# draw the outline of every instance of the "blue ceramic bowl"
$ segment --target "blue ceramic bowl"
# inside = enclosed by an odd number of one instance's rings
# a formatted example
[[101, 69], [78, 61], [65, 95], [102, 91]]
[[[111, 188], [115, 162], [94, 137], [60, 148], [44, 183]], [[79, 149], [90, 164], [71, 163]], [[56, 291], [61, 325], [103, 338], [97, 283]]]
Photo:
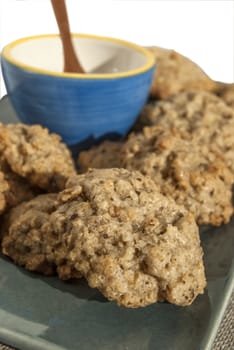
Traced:
[[121, 40], [91, 35], [73, 34], [73, 43], [86, 74], [63, 73], [63, 58], [61, 42], [59, 35], [42, 35], [20, 39], [9, 44], [3, 49], [1, 63], [6, 88], [13, 106], [22, 122], [29, 124], [40, 124], [61, 135], [64, 141], [70, 145], [78, 143], [90, 138], [97, 139], [109, 134], [124, 135], [131, 127], [143, 106], [147, 98], [152, 81], [155, 66], [153, 54], [140, 46]]

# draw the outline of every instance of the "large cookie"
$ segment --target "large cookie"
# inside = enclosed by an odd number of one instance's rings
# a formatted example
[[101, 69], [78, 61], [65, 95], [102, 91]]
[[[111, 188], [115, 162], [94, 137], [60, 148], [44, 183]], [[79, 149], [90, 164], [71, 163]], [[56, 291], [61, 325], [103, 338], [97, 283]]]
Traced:
[[10, 124], [5, 126], [1, 125], [0, 128], [0, 136], [1, 150], [5, 159], [15, 173], [25, 178], [33, 185], [49, 191], [56, 191], [63, 188], [68, 177], [76, 173], [72, 158], [68, 149], [61, 141], [60, 137], [55, 134], [50, 134], [47, 129], [38, 125], [28, 126], [21, 124]]
[[206, 75], [202, 69], [195, 63], [186, 57], [180, 54], [173, 50], [168, 50], [163, 48], [157, 47], [148, 47], [148, 49], [154, 53], [156, 62], [156, 69], [151, 90], [151, 95], [156, 98], [164, 99], [169, 97], [180, 92], [190, 90], [192, 89], [204, 91], [214, 91], [216, 88], [216, 83]]
[[84, 172], [91, 168], [116, 168], [120, 167], [120, 161], [119, 157], [122, 145], [122, 142], [118, 142], [110, 141], [106, 140], [97, 146], [93, 146], [90, 150], [80, 152], [78, 159], [78, 166], [80, 171]]
[[139, 129], [139, 125], [142, 126], [160, 125], [166, 129], [173, 127], [189, 133], [193, 136], [195, 135], [200, 142], [209, 145], [210, 149], [221, 157], [223, 157], [232, 171], [234, 178], [234, 111], [220, 98], [212, 94], [204, 92], [189, 91], [184, 93], [179, 94], [164, 101], [148, 104], [143, 111], [138, 121], [137, 131]]
[[153, 181], [137, 172], [132, 172], [122, 169], [88, 171], [86, 174], [75, 177], [68, 182], [67, 189], [59, 194], [42, 195], [13, 209], [10, 213], [4, 225], [2, 246], [4, 254], [8, 255], [18, 264], [30, 270], [50, 274], [57, 270], [61, 278], [79, 277], [80, 273], [86, 277], [91, 287], [99, 288], [107, 298], [127, 307], [137, 307], [147, 305], [154, 302], [166, 300], [177, 305], [189, 305], [198, 294], [202, 293], [206, 284], [198, 231], [193, 216], [172, 200], [163, 196]]
[[135, 134], [131, 134], [122, 149], [123, 166], [129, 169], [137, 169], [144, 174], [149, 176], [162, 187], [162, 191], [167, 195], [171, 195], [177, 203], [183, 204], [190, 211], [194, 214], [198, 224], [209, 224], [218, 225], [229, 222], [233, 209], [231, 200], [232, 196], [231, 186], [233, 178], [231, 173], [225, 163], [215, 153], [211, 151], [206, 143], [200, 143], [194, 136], [193, 140], [190, 135], [184, 132], [180, 132], [174, 129], [169, 130], [159, 126], [143, 128], [143, 133]]
[[189, 305], [198, 294], [202, 293], [206, 284], [202, 259], [202, 254], [197, 227], [193, 216], [172, 200], [162, 195], [158, 187], [149, 177], [145, 177], [138, 172], [132, 172], [122, 169], [93, 170], [69, 180], [66, 189], [59, 194], [60, 207], [50, 215], [50, 224], [54, 239], [61, 242], [61, 246], [56, 249], [56, 265], [61, 265], [65, 256], [70, 266], [74, 266], [87, 279], [90, 286], [99, 289], [107, 298], [127, 307], [138, 307], [165, 300], [178, 305]]

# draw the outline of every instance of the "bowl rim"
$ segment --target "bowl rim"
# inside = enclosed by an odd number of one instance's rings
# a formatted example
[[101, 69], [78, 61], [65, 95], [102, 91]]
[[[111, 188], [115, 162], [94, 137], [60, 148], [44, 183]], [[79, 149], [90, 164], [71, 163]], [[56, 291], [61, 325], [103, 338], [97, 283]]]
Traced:
[[15, 47], [20, 44], [31, 40], [35, 40], [43, 38], [57, 38], [61, 36], [58, 34], [44, 34], [25, 37], [16, 40], [10, 43], [3, 48], [2, 53], [2, 57], [11, 64], [30, 72], [34, 73], [38, 73], [42, 75], [52, 76], [62, 78], [77, 78], [86, 80], [93, 79], [108, 79], [128, 77], [138, 75], [143, 73], [151, 69], [155, 66], [155, 57], [153, 53], [149, 50], [134, 43], [120, 39], [116, 38], [97, 35], [80, 33], [71, 33], [72, 37], [78, 38], [97, 39], [101, 41], [106, 41], [116, 43], [126, 47], [128, 47], [137, 51], [145, 56], [146, 60], [145, 64], [141, 67], [128, 71], [124, 72], [101, 74], [95, 74], [87, 73], [85, 74], [75, 73], [55, 72], [48, 70], [31, 66], [23, 63], [14, 58], [11, 54], [11, 50]]

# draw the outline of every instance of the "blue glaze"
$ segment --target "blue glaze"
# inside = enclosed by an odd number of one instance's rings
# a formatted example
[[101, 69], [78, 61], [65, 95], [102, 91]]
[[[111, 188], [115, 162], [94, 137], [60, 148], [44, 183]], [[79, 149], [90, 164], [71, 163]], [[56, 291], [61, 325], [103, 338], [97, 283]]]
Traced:
[[49, 128], [49, 130], [60, 134], [65, 142], [70, 145], [78, 143], [91, 137], [96, 139], [106, 134], [113, 133], [124, 135], [131, 127], [146, 101], [152, 81], [155, 67], [143, 73], [137, 74], [132, 76], [103, 79], [83, 79], [67, 78], [45, 75], [28, 71], [10, 63], [2, 57], [1, 61], [3, 74], [8, 94], [13, 105], [21, 121], [28, 124], [40, 124]]

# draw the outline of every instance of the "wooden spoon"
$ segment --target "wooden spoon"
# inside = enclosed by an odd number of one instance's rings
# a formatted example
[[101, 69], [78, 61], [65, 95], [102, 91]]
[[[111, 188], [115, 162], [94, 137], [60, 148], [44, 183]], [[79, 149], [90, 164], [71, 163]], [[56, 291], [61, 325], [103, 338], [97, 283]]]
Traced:
[[51, 0], [52, 5], [58, 26], [62, 42], [63, 47], [64, 61], [64, 72], [75, 73], [85, 73], [85, 72], [80, 63], [76, 55], [72, 42], [69, 24], [66, 7], [65, 0]]

